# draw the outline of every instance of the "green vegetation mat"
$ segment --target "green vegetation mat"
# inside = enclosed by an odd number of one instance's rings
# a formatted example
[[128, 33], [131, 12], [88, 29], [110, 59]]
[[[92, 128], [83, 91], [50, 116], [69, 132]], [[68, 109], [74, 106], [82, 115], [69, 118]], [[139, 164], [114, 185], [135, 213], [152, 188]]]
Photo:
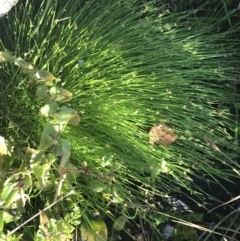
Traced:
[[[194, 9], [194, 0], [190, 6], [188, 1], [156, 1], [122, 0], [79, 1], [75, 0], [43, 1], [26, 0], [18, 3], [5, 18], [0, 19], [0, 50], [13, 52], [14, 56], [20, 57], [38, 69], [48, 71], [57, 78], [56, 85], [71, 92], [72, 98], [65, 106], [76, 111], [81, 120], [78, 126], [65, 126], [60, 135], [71, 143], [71, 155], [64, 167], [60, 165], [58, 156], [43, 178], [45, 185], [41, 185], [30, 164], [31, 159], [24, 161], [17, 151], [8, 165], [2, 164], [6, 180], [14, 174], [29, 175], [32, 183], [28, 188], [22, 187], [27, 197], [25, 206], [18, 210], [18, 219], [5, 224], [1, 234], [7, 233], [41, 210], [53, 203], [62, 172], [66, 175], [61, 187], [61, 197], [68, 195], [70, 190], [76, 191], [47, 211], [47, 217], [53, 219], [51, 228], [38, 227], [38, 222], [34, 219], [28, 224], [21, 226], [19, 234], [35, 240], [45, 240], [47, 234], [61, 230], [67, 233], [69, 238], [76, 225], [73, 220], [81, 222], [82, 241], [89, 232], [100, 227], [102, 241], [106, 238], [106, 229], [103, 222], [107, 217], [114, 221], [113, 232], [122, 230], [126, 222], [133, 213], [150, 223], [154, 228], [160, 222], [145, 212], [158, 213], [158, 218], [164, 216], [164, 210], [158, 210], [152, 206], [151, 199], [156, 196], [163, 197], [171, 193], [188, 193], [189, 198], [203, 207], [205, 198], [218, 202], [213, 191], [208, 192], [194, 181], [199, 180], [206, 185], [217, 184], [224, 193], [229, 194], [228, 185], [234, 185], [239, 176], [239, 142], [238, 117], [239, 101], [238, 90], [234, 84], [239, 71], [239, 24], [236, 20], [239, 10], [227, 1], [208, 1]], [[30, 147], [39, 151], [39, 141], [47, 124], [52, 123], [52, 118], [40, 115], [39, 111], [46, 101], [36, 99], [36, 86], [29, 84], [29, 75], [16, 65], [6, 62], [0, 64], [0, 135], [13, 144], [15, 150], [22, 152], [24, 147]], [[164, 137], [154, 136], [157, 140], [150, 144], [149, 133], [153, 126], [175, 138], [168, 143]], [[116, 224], [115, 220], [125, 214], [122, 222]], [[8, 208], [18, 209], [14, 200]], [[57, 214], [65, 221], [60, 226]], [[109, 232], [108, 238], [114, 241], [114, 235]], [[43, 166], [44, 162], [37, 162], [37, 168]], [[56, 240], [59, 236], [50, 235], [51, 240]], [[44, 156], [53, 151], [46, 148]], [[6, 183], [2, 180], [0, 193]], [[3, 199], [1, 206], [6, 209]], [[93, 237], [92, 241], [101, 239]], [[71, 224], [72, 229], [65, 225]], [[22, 173], [27, 170], [29, 174]]]

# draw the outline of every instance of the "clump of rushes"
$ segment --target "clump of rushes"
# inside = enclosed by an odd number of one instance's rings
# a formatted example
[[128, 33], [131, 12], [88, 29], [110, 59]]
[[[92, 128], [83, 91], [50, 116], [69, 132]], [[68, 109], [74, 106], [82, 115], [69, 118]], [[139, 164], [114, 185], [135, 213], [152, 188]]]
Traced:
[[[164, 194], [184, 188], [193, 194], [192, 198], [200, 202], [204, 191], [193, 183], [194, 178], [205, 180], [206, 175], [209, 182], [218, 182], [221, 178], [230, 182], [236, 176], [232, 168], [240, 169], [236, 158], [239, 154], [238, 145], [238, 134], [237, 109], [232, 112], [231, 107], [236, 100], [235, 89], [229, 83], [234, 80], [239, 60], [239, 41], [236, 37], [238, 27], [230, 21], [236, 12], [230, 10], [225, 16], [221, 14], [226, 10], [225, 5], [217, 0], [217, 10], [206, 17], [197, 16], [197, 11], [193, 10], [181, 12], [169, 8], [168, 1], [163, 1], [160, 7], [154, 1], [144, 4], [137, 0], [123, 1], [118, 0], [95, 1], [39, 1], [30, 0], [21, 2], [1, 23], [1, 48], [16, 52], [17, 57], [25, 54], [25, 59], [61, 78], [61, 85], [74, 93], [70, 107], [82, 113], [81, 122], [78, 127], [68, 128], [64, 134], [72, 145], [71, 162], [75, 171], [80, 170], [79, 175], [75, 176], [74, 187], [80, 192], [69, 202], [74, 202], [92, 214], [96, 211], [106, 212], [108, 204], [117, 204], [121, 207], [125, 206], [135, 208], [154, 193]], [[0, 74], [2, 99], [1, 109], [32, 138], [37, 138], [45, 121], [37, 117], [37, 106], [28, 105], [35, 99], [31, 89], [27, 89], [25, 81], [14, 67], [5, 68]], [[150, 145], [148, 133], [155, 123], [165, 123], [177, 134], [177, 140], [167, 147], [163, 145]], [[21, 133], [17, 130], [11, 132], [12, 138], [16, 140]], [[2, 122], [1, 129], [7, 124]]]

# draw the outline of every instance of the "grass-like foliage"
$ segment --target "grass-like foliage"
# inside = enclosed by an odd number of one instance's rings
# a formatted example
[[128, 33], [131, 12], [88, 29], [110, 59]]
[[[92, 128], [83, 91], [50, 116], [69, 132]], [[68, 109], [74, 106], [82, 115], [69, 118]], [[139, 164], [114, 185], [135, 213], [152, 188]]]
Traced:
[[[91, 216], [107, 214], [112, 218], [116, 215], [110, 207], [118, 207], [118, 211], [127, 214], [130, 209], [138, 209], [149, 201], [154, 194], [165, 195], [170, 192], [178, 192], [182, 188], [192, 194], [191, 198], [201, 203], [204, 195], [210, 196], [193, 183], [195, 179], [218, 183], [222, 180], [231, 182], [236, 175], [232, 168], [239, 169], [238, 130], [236, 100], [235, 90], [230, 83], [235, 80], [239, 61], [239, 27], [235, 22], [236, 11], [227, 11], [226, 1], [216, 1], [215, 9], [205, 13], [206, 5], [197, 10], [188, 10], [184, 0], [173, 6], [168, 1], [162, 0], [160, 5], [157, 1], [122, 0], [80, 1], [75, 0], [43, 1], [26, 0], [19, 3], [7, 17], [0, 20], [0, 45], [2, 50], [12, 51], [17, 56], [21, 56], [41, 69], [47, 70], [60, 79], [59, 85], [71, 91], [74, 96], [68, 106], [81, 114], [81, 124], [76, 127], [67, 127], [62, 135], [72, 143], [71, 167], [67, 170], [69, 177], [62, 187], [62, 195], [67, 194], [72, 188], [78, 191], [55, 209], [62, 215], [74, 206], [80, 207], [82, 219], [87, 220]], [[38, 142], [47, 119], [39, 116], [40, 103], [36, 101], [34, 87], [28, 87], [26, 76], [17, 67], [4, 62], [0, 73], [1, 111], [0, 135], [9, 138], [20, 146], [29, 145], [34, 148], [31, 140]], [[51, 172], [52, 189], [39, 193], [35, 187], [29, 191], [29, 196], [34, 198], [34, 203], [30, 201], [28, 215], [34, 214], [39, 208], [52, 202], [58, 180], [57, 165]], [[176, 141], [167, 147], [163, 145], [150, 145], [148, 132], [155, 123], [166, 123], [177, 135]], [[19, 164], [15, 163], [12, 168], [17, 168]]]

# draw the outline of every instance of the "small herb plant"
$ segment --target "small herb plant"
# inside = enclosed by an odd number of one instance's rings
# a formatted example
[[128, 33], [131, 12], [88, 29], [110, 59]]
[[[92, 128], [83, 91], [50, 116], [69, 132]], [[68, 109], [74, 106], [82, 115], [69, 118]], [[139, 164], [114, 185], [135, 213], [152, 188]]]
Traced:
[[[46, 103], [40, 110], [40, 115], [47, 117], [49, 121], [42, 132], [38, 147], [34, 149], [30, 147], [22, 148], [16, 148], [10, 139], [0, 136], [0, 143], [1, 171], [1, 186], [0, 195], [1, 199], [0, 222], [0, 231], [3, 238], [4, 222], [12, 222], [19, 218], [25, 210], [26, 202], [30, 200], [29, 189], [35, 188], [41, 191], [46, 190], [53, 186], [56, 191], [52, 203], [56, 203], [61, 196], [62, 185], [67, 179], [67, 168], [69, 164], [69, 158], [71, 154], [71, 143], [67, 140], [60, 137], [66, 125], [78, 125], [80, 118], [79, 113], [72, 109], [64, 105], [61, 106], [57, 103], [63, 103], [72, 100], [72, 93], [67, 90], [54, 85], [55, 78], [50, 72], [42, 70], [37, 70], [36, 67], [20, 58], [15, 57], [9, 51], [0, 52], [0, 62], [11, 62], [19, 66], [24, 74], [28, 75], [29, 79], [29, 85], [34, 85], [37, 89], [36, 91], [37, 101]], [[41, 220], [40, 225], [41, 228], [36, 240], [44, 240], [49, 236], [52, 238], [48, 240], [55, 240], [65, 233], [71, 234], [73, 230], [69, 222], [67, 222], [68, 216], [64, 220], [60, 221], [53, 219], [46, 221]], [[59, 174], [59, 179], [56, 184], [49, 171], [54, 168]], [[6, 210], [16, 210], [18, 214], [17, 217], [12, 217]], [[44, 217], [44, 212], [39, 212], [40, 217]], [[20, 164], [13, 168], [13, 162]], [[54, 233], [55, 230], [61, 233]], [[11, 236], [15, 231], [10, 232]], [[71, 188], [69, 185], [69, 192]]]

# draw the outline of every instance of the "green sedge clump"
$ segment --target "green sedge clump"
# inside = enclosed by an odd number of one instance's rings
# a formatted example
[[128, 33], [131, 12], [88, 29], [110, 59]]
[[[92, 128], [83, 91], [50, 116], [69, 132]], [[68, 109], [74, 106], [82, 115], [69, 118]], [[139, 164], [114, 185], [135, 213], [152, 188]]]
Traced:
[[[118, 206], [118, 211], [127, 215], [130, 209], [144, 212], [142, 205], [144, 199], [147, 203], [156, 194], [164, 196], [172, 192], [188, 191], [193, 199], [201, 206], [204, 198], [214, 198], [212, 193], [207, 193], [199, 186], [194, 183], [196, 179], [220, 185], [222, 180], [232, 183], [238, 176], [233, 170], [238, 170], [238, 107], [234, 104], [237, 100], [237, 90], [230, 85], [238, 71], [239, 55], [237, 36], [239, 31], [238, 23], [231, 22], [236, 13], [234, 10], [225, 15], [225, 5], [221, 2], [216, 2], [216, 11], [210, 12], [207, 17], [198, 17], [208, 7], [207, 3], [198, 10], [186, 10], [188, 0], [169, 5], [169, 1], [141, 3], [137, 0], [119, 1], [44, 1], [40, 3], [30, 0], [16, 8], [14, 13], [2, 22], [4, 29], [0, 43], [1, 48], [15, 51], [16, 56], [25, 54], [25, 59], [33, 61], [33, 66], [40, 66], [42, 70], [50, 70], [58, 76], [57, 87], [48, 86], [50, 75], [44, 72], [38, 73], [39, 78], [30, 82], [34, 87], [41, 76], [49, 76], [37, 88], [37, 102], [32, 87], [26, 88], [27, 80], [14, 67], [6, 65], [6, 72], [1, 75], [2, 83], [3, 101], [8, 104], [1, 107], [20, 128], [5, 128], [9, 120], [2, 124], [1, 129], [13, 136], [15, 140], [22, 140], [25, 132], [28, 137], [27, 143], [41, 139], [40, 151], [50, 150], [56, 143], [59, 130], [49, 125], [52, 135], [41, 137], [48, 116], [63, 124], [76, 121], [71, 114], [72, 110], [76, 119], [82, 112], [81, 125], [73, 128], [67, 125], [60, 137], [71, 142], [71, 154], [66, 174], [70, 181], [64, 182], [61, 190], [62, 194], [67, 194], [70, 183], [78, 192], [68, 203], [69, 207], [77, 203], [81, 209], [84, 220], [91, 220], [91, 216], [106, 213], [114, 219], [110, 206]], [[160, 123], [165, 123], [178, 138], [170, 145], [149, 145], [149, 131]], [[67, 106], [58, 108], [55, 103], [56, 99], [71, 100]], [[56, 172], [50, 172], [56, 184]], [[24, 109], [28, 110], [27, 118], [22, 115]], [[49, 102], [44, 105], [38, 105], [47, 98]], [[66, 146], [66, 157], [70, 152], [69, 145]], [[56, 160], [50, 158], [51, 166], [56, 164]], [[40, 181], [44, 170], [40, 170], [38, 176]], [[11, 100], [13, 96], [20, 100], [16, 103]], [[40, 190], [46, 183], [42, 182], [39, 186]], [[26, 66], [20, 60], [18, 65]], [[226, 187], [222, 186], [223, 190], [228, 193]], [[36, 155], [37, 160], [43, 161]], [[19, 75], [22, 80], [19, 84]], [[39, 106], [41, 115], [39, 119]]]

